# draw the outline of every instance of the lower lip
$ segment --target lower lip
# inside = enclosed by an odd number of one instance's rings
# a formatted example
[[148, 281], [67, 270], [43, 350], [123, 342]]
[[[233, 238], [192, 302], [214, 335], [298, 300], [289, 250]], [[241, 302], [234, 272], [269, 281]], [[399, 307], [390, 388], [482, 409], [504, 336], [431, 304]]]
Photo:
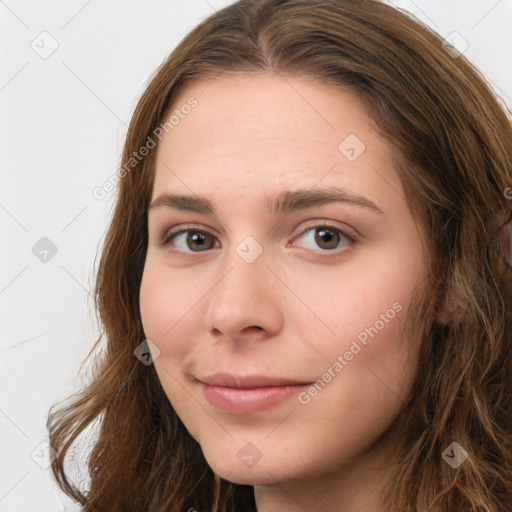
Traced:
[[205, 398], [214, 406], [226, 412], [233, 414], [250, 414], [265, 410], [298, 393], [302, 390], [306, 389], [308, 385], [296, 385], [248, 389], [241, 389], [218, 386], [213, 386], [202, 383], [201, 384]]

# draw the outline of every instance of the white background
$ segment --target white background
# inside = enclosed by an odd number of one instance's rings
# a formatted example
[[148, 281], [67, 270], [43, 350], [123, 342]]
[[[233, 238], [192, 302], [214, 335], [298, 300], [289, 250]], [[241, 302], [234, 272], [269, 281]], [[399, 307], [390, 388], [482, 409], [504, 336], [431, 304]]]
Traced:
[[[232, 2], [223, 0], [109, 1], [16, 2], [12, 0], [0, 0], [0, 109], [0, 168], [2, 180], [0, 191], [0, 391], [0, 512], [68, 511], [73, 509], [54, 484], [48, 471], [36, 464], [46, 433], [45, 425], [49, 406], [73, 392], [85, 381], [78, 373], [80, 364], [97, 338], [97, 328], [90, 294], [93, 284], [95, 256], [101, 246], [112, 206], [112, 194], [100, 201], [91, 192], [116, 172], [130, 115], [151, 74], [185, 34], [204, 17]], [[397, 0], [392, 3], [409, 11], [445, 37], [456, 30], [469, 44], [465, 54], [492, 84], [502, 101], [512, 108], [512, 0], [447, 1]], [[58, 251], [45, 262], [39, 260], [31, 249], [43, 237], [50, 239]], [[59, 46], [52, 55], [44, 59], [36, 52], [50, 51], [52, 43]]]

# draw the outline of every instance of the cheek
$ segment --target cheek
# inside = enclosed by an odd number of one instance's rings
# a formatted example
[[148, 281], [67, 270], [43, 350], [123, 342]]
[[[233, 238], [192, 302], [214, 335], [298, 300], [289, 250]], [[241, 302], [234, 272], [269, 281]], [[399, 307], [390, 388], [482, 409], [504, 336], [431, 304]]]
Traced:
[[140, 310], [145, 336], [158, 346], [161, 354], [154, 362], [156, 372], [164, 390], [173, 408], [186, 423], [190, 434], [198, 440], [199, 432], [197, 426], [202, 424], [195, 420], [195, 409], [190, 407], [190, 394], [183, 392], [184, 378], [182, 371], [182, 363], [190, 348], [186, 341], [194, 327], [191, 323], [193, 319], [193, 308], [198, 300], [196, 287], [187, 286], [174, 276], [171, 280], [164, 269], [145, 267], [140, 289]]
[[145, 334], [150, 339], [158, 343], [160, 350], [164, 351], [166, 347], [161, 345], [165, 340], [175, 337], [175, 331], [186, 323], [187, 318], [197, 300], [192, 287], [183, 285], [181, 280], [172, 277], [163, 269], [158, 271], [156, 267], [145, 267], [140, 288], [140, 297], [139, 302], [142, 322]]
[[287, 308], [288, 318], [294, 317], [293, 324], [300, 326], [301, 337], [315, 352], [319, 351], [326, 360], [332, 360], [350, 349], [355, 340], [363, 349], [357, 359], [361, 359], [364, 350], [366, 357], [390, 356], [395, 351], [394, 347], [399, 344], [404, 321], [416, 280], [415, 272], [394, 263], [378, 265], [363, 265], [364, 268], [349, 268], [336, 272], [315, 272], [314, 277], [309, 273], [304, 272], [298, 277], [290, 275], [289, 282], [291, 287], [302, 300], [306, 307], [299, 304], [295, 307]]
[[[406, 315], [405, 307], [396, 314], [395, 308], [389, 317], [395, 316], [382, 326], [378, 324], [375, 330], [362, 328], [358, 330], [365, 336], [338, 336], [337, 342], [328, 349], [323, 349], [322, 357], [326, 363], [314, 384], [300, 398], [302, 418], [304, 425], [304, 435], [318, 424], [326, 426], [325, 437], [331, 439], [322, 443], [322, 450], [333, 460], [345, 457], [350, 453], [359, 451], [372, 442], [389, 426], [400, 410], [408, 394], [416, 373], [416, 355], [408, 345], [408, 341], [402, 338], [401, 328]], [[337, 443], [331, 440], [338, 439]]]
[[[359, 269], [354, 268], [337, 274], [316, 274], [315, 279], [308, 279], [300, 291], [308, 300], [309, 309], [317, 312], [324, 326], [316, 319], [307, 323], [299, 314], [295, 321], [302, 325], [302, 338], [307, 346], [306, 355], [318, 370], [316, 385], [302, 400], [313, 406], [316, 417], [326, 417], [339, 422], [338, 411], [348, 412], [352, 420], [345, 416], [343, 420], [348, 428], [352, 425], [362, 429], [367, 422], [379, 421], [386, 423], [397, 411], [405, 397], [415, 376], [417, 356], [415, 340], [403, 339], [403, 327], [408, 313], [412, 292], [417, 282], [418, 268], [406, 261], [400, 261], [390, 255], [389, 259], [381, 256], [380, 265], [365, 263]], [[328, 406], [334, 403], [339, 405], [335, 411]], [[319, 336], [319, 326], [323, 328], [324, 336]], [[327, 331], [325, 324], [335, 333]]]
[[165, 329], [168, 329], [171, 318], [166, 314], [166, 309], [170, 312], [175, 311], [171, 304], [168, 308], [164, 307], [165, 300], [172, 298], [167, 296], [164, 283], [156, 278], [156, 273], [145, 266], [142, 278], [139, 295], [139, 304], [142, 322], [145, 334], [150, 339], [155, 339], [160, 338]]

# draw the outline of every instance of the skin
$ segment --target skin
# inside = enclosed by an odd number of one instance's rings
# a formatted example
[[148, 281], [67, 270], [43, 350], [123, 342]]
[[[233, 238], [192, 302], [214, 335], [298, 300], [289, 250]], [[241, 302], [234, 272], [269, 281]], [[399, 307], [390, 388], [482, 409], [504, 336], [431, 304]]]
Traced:
[[[396, 416], [408, 395], [417, 370], [417, 345], [401, 335], [413, 292], [421, 285], [426, 269], [421, 232], [407, 205], [401, 184], [393, 166], [391, 144], [375, 130], [375, 124], [358, 98], [351, 93], [301, 77], [224, 75], [190, 85], [175, 98], [173, 109], [185, 104], [192, 95], [199, 104], [162, 138], [158, 146], [152, 202], [164, 192], [205, 197], [215, 205], [215, 215], [163, 207], [150, 209], [148, 217], [149, 243], [140, 292], [140, 307], [145, 334], [161, 351], [153, 363], [168, 398], [191, 435], [199, 442], [209, 466], [221, 477], [236, 483], [253, 485], [259, 512], [316, 510], [353, 512], [380, 510], [376, 497], [381, 477], [375, 465], [389, 455], [389, 446], [371, 447]], [[226, 413], [206, 401], [199, 383], [193, 379], [219, 372], [283, 377], [314, 383], [331, 368], [331, 380], [304, 405], [295, 395], [264, 411], [245, 415]], [[335, 186], [365, 197], [382, 210], [381, 214], [352, 203], [331, 202], [277, 216], [266, 210], [267, 202], [281, 191]], [[348, 362], [339, 373], [332, 369], [361, 333], [381, 319], [393, 305], [399, 310]], [[170, 228], [189, 227], [190, 222], [210, 234], [204, 250], [183, 234], [161, 245]], [[366, 149], [352, 162], [337, 147], [350, 134], [355, 134]], [[250, 264], [235, 249], [250, 235], [264, 251]], [[315, 240], [316, 226], [332, 226], [358, 238], [352, 243], [334, 230], [334, 249], [322, 238]], [[251, 468], [242, 462], [237, 454], [250, 441], [262, 456]]]

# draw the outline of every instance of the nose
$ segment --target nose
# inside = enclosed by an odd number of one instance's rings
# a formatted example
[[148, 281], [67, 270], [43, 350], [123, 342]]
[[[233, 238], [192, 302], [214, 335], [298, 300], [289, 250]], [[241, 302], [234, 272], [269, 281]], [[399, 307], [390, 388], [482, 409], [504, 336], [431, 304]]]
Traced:
[[208, 304], [205, 316], [206, 329], [214, 340], [225, 339], [236, 341], [264, 340], [272, 337], [279, 333], [283, 325], [283, 314], [281, 306], [279, 282], [266, 265], [266, 258], [262, 255], [254, 262], [248, 263], [235, 253], [223, 269], [223, 276], [208, 295]]

